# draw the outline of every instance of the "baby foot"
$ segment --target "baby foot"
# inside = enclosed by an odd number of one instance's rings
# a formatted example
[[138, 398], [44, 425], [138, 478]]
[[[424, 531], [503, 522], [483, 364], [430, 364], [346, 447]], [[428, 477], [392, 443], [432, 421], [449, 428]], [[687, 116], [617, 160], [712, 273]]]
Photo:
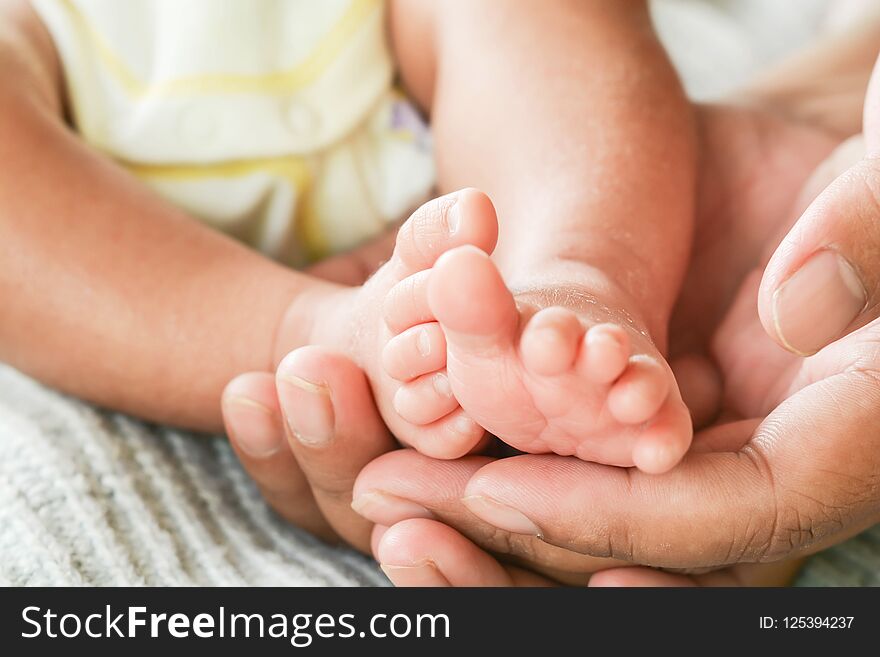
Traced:
[[[402, 332], [386, 346], [385, 362], [391, 374], [408, 382], [397, 393], [398, 407], [404, 414], [435, 405], [431, 374], [413, 378], [416, 373], [431, 371], [438, 362], [425, 355], [446, 346], [447, 381], [455, 398], [474, 421], [515, 448], [532, 453], [549, 452], [620, 466], [635, 465], [647, 472], [663, 472], [674, 466], [688, 449], [692, 436], [691, 422], [670, 368], [646, 335], [628, 324], [608, 323], [595, 299], [576, 292], [565, 295], [566, 307], [535, 301], [534, 294], [513, 297], [486, 252], [472, 246], [453, 249], [440, 257], [431, 271], [403, 283], [410, 314], [407, 319], [403, 303], [399, 304], [396, 329]], [[442, 330], [424, 321], [435, 316]], [[558, 289], [549, 298], [560, 298]]]
[[[391, 431], [402, 441], [435, 458], [456, 458], [480, 443], [485, 431], [461, 409], [453, 394], [446, 372], [446, 346], [442, 330], [436, 323], [414, 326], [431, 318], [424, 292], [428, 274], [436, 259], [447, 249], [463, 246], [492, 251], [497, 237], [497, 223], [491, 203], [486, 196], [475, 190], [463, 191], [431, 201], [415, 212], [399, 230], [392, 256], [362, 287], [331, 297], [331, 309], [316, 328], [312, 342], [336, 348], [340, 346], [367, 372], [379, 411]], [[406, 350], [418, 354], [417, 363], [396, 355]], [[408, 331], [393, 330], [400, 322], [406, 316]], [[384, 348], [393, 337], [397, 349]]]

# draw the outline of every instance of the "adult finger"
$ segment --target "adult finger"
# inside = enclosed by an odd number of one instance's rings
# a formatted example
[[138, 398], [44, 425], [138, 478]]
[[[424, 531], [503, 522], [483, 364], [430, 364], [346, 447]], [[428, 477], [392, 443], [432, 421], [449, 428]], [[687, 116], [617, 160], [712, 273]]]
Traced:
[[354, 487], [355, 505], [364, 516], [379, 525], [390, 526], [411, 518], [424, 518], [426, 511], [434, 518], [455, 529], [480, 548], [504, 557], [505, 562], [529, 568], [560, 582], [583, 585], [592, 572], [624, 563], [592, 557], [548, 544], [534, 535], [521, 535], [501, 530], [477, 517], [462, 499], [469, 479], [493, 459], [481, 456], [470, 456], [451, 461], [434, 460], [407, 448], [388, 453], [370, 463], [359, 475]]
[[[880, 373], [863, 370], [843, 373], [810, 385], [778, 407], [759, 427], [741, 450], [726, 452], [692, 452], [677, 468], [659, 477], [630, 469], [613, 468], [555, 456], [522, 456], [489, 463], [476, 474], [467, 486], [465, 500], [472, 511], [486, 522], [514, 534], [540, 535], [544, 541], [573, 551], [666, 568], [718, 567], [735, 563], [772, 561], [814, 550], [852, 535], [880, 520], [880, 421]], [[719, 442], [732, 442], [728, 435]]]
[[461, 586], [498, 587], [521, 586], [547, 586], [552, 584], [551, 580], [515, 567], [505, 566], [454, 529], [435, 520], [423, 519], [410, 519], [396, 524], [385, 531], [377, 545], [376, 557], [385, 573], [396, 586]]
[[836, 179], [812, 202], [776, 250], [766, 268], [759, 295], [759, 311], [762, 323], [770, 336], [788, 350], [807, 356], [880, 316], [880, 66], [877, 66], [869, 89], [864, 118], [866, 156]]
[[353, 483], [362, 468], [378, 456], [397, 447], [375, 407], [369, 385], [363, 372], [348, 358], [320, 347], [308, 346], [293, 351], [279, 364], [275, 380], [277, 392], [290, 448], [310, 485], [316, 502], [327, 520], [340, 536], [353, 545], [365, 551], [369, 549], [371, 524], [351, 509]]
[[663, 572], [652, 568], [638, 567], [627, 567], [625, 568], [611, 569], [598, 573], [592, 577], [589, 583], [590, 587], [610, 588], [615, 587], [693, 587], [698, 585], [694, 577], [690, 576]]
[[310, 486], [287, 443], [282, 425], [282, 416], [277, 400], [274, 375], [268, 373], [253, 372], [236, 377], [226, 386], [222, 398], [222, 413], [230, 443], [244, 468], [258, 486], [264, 498], [277, 513], [290, 522], [327, 540], [335, 539], [336, 535], [324, 518], [314, 499]]
[[691, 587], [695, 586], [708, 587], [777, 587], [789, 585], [802, 565], [802, 560], [795, 559], [776, 564], [739, 564], [735, 566], [705, 573], [692, 575], [680, 573], [664, 572], [645, 567], [630, 567], [605, 570], [593, 576], [588, 585], [592, 587]]

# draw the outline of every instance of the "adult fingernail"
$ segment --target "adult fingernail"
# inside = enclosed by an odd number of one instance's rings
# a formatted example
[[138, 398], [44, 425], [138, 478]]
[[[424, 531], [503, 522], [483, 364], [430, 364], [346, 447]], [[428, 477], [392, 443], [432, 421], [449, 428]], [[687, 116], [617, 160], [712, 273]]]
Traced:
[[319, 447], [330, 443], [334, 437], [335, 415], [329, 388], [323, 384], [315, 383], [289, 373], [278, 373], [279, 388], [279, 399], [291, 433], [303, 445], [311, 447]]
[[789, 350], [804, 355], [811, 355], [837, 338], [864, 309], [867, 301], [867, 294], [855, 270], [842, 256], [831, 250], [824, 250], [815, 254], [773, 294], [773, 319], [778, 337]]
[[543, 534], [536, 524], [520, 511], [483, 496], [469, 496], [462, 499], [463, 504], [474, 514], [489, 524], [500, 529], [516, 534], [529, 535], [542, 538]]
[[359, 495], [352, 501], [351, 506], [356, 513], [373, 522], [381, 525], [390, 526], [403, 520], [415, 518], [434, 518], [433, 514], [423, 506], [417, 503], [383, 491], [373, 490]]
[[277, 418], [270, 408], [252, 399], [243, 397], [225, 397], [223, 401], [224, 409], [231, 437], [242, 451], [252, 458], [260, 459], [269, 457], [276, 453], [283, 445], [284, 437], [277, 422]]
[[449, 581], [434, 564], [428, 561], [423, 563], [407, 566], [400, 566], [380, 563], [380, 567], [392, 583], [398, 587], [447, 587], [451, 586]]

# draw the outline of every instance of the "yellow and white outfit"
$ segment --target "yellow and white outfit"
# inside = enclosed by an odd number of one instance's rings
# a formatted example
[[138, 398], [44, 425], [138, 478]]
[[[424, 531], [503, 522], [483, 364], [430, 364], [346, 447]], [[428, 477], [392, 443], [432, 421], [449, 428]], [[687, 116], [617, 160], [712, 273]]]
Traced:
[[283, 262], [296, 267], [350, 247], [381, 231], [426, 198], [435, 179], [428, 132], [413, 109], [393, 87], [393, 66], [386, 39], [383, 0], [31, 0], [54, 39], [65, 73], [74, 125], [88, 143], [112, 157], [175, 205]]

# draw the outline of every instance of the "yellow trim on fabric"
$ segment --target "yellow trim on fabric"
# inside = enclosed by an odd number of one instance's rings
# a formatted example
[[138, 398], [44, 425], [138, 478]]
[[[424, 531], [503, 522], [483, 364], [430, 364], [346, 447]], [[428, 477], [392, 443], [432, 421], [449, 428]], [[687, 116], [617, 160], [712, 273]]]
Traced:
[[145, 82], [139, 79], [116, 54], [103, 37], [87, 20], [70, 0], [60, 0], [78, 25], [90, 38], [100, 59], [129, 95], [138, 98], [172, 96], [180, 94], [203, 93], [252, 93], [285, 94], [294, 92], [312, 83], [329, 67], [367, 17], [374, 11], [382, 7], [384, 0], [352, 0], [350, 6], [313, 51], [304, 61], [291, 69], [263, 74], [208, 74], [191, 76], [155, 82]]
[[272, 158], [201, 165], [149, 165], [126, 162], [119, 162], [139, 178], [160, 179], [175, 181], [188, 181], [223, 178], [238, 178], [260, 173], [265, 173], [287, 180], [297, 192], [297, 209], [294, 227], [298, 241], [309, 261], [315, 261], [331, 253], [331, 246], [321, 226], [320, 218], [314, 209], [311, 191], [313, 180], [313, 173], [310, 165], [302, 159], [288, 158]]
[[309, 193], [304, 196], [302, 205], [295, 226], [296, 235], [299, 243], [303, 250], [308, 261], [314, 263], [332, 254], [331, 246], [322, 228], [321, 218], [316, 209], [314, 195]]
[[192, 180], [208, 178], [232, 178], [241, 177], [261, 172], [271, 173], [286, 178], [295, 184], [298, 190], [308, 186], [312, 180], [309, 165], [302, 159], [282, 157], [239, 161], [223, 162], [212, 164], [153, 165], [127, 162], [123, 165], [138, 176], [176, 180]]

